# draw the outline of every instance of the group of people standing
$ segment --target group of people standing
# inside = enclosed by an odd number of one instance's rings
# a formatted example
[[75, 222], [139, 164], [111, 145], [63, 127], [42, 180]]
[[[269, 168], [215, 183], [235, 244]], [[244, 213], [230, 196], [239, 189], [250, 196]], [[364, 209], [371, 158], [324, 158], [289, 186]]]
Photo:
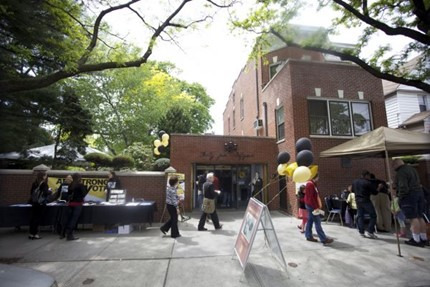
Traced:
[[[390, 194], [387, 183], [382, 180], [376, 179], [375, 176], [365, 169], [362, 173], [361, 177], [353, 181], [343, 196], [348, 205], [348, 212], [353, 219], [351, 227], [356, 223], [360, 235], [367, 238], [376, 239], [375, 232], [391, 232], [392, 220], [392, 213], [398, 221], [400, 226], [399, 236], [406, 237], [405, 228], [405, 219], [410, 220], [411, 228], [412, 238], [404, 242], [409, 245], [421, 247], [428, 246], [429, 242], [426, 231], [426, 224], [422, 215], [426, 213], [426, 201], [424, 193], [425, 189], [421, 185], [417, 171], [409, 165], [407, 165], [400, 159], [393, 160], [393, 168], [396, 172], [393, 188], [394, 192]], [[321, 242], [325, 244], [333, 242], [332, 239], [327, 238], [321, 226], [321, 219], [319, 210], [322, 206], [317, 187], [318, 175], [316, 177], [300, 187], [298, 192], [299, 210], [299, 217], [303, 221], [298, 227], [305, 236], [308, 241], [318, 241], [312, 237], [312, 227], [315, 222], [316, 230]], [[365, 214], [369, 214], [369, 222], [366, 228], [364, 222]]]
[[[88, 189], [82, 182], [82, 177], [80, 173], [75, 173], [72, 175], [67, 175], [65, 179], [54, 194], [48, 185], [48, 176], [46, 172], [38, 172], [31, 188], [30, 198], [29, 202], [32, 206], [29, 233], [28, 239], [41, 239], [39, 232], [39, 226], [45, 212], [47, 203], [55, 200], [59, 200], [67, 202], [67, 208], [62, 219], [61, 227], [59, 231], [60, 235], [60, 239], [66, 238], [68, 241], [77, 240], [79, 237], [75, 237], [73, 232], [77, 223], [82, 210], [85, 196], [88, 194]], [[120, 181], [116, 176], [114, 171], [110, 171], [108, 177], [109, 177], [106, 188], [106, 200], [108, 200], [110, 191], [111, 189], [120, 188]]]

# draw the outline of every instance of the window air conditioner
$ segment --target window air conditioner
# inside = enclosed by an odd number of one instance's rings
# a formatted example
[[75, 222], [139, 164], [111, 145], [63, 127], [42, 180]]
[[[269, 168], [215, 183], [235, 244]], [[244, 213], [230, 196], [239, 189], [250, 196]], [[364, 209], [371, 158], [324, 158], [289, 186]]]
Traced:
[[263, 121], [260, 119], [256, 119], [254, 122], [254, 129], [261, 129], [263, 126]]

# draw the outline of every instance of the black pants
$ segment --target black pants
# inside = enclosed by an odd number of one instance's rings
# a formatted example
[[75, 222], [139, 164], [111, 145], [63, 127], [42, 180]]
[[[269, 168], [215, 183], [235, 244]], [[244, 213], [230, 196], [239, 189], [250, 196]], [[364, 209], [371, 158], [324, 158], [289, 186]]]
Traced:
[[67, 212], [66, 219], [67, 217], [66, 224], [66, 231], [68, 239], [73, 237], [73, 231], [76, 225], [82, 210], [83, 206], [68, 206], [67, 208]]
[[29, 231], [31, 235], [35, 235], [38, 234], [40, 224], [46, 209], [46, 206], [35, 203], [36, 204], [32, 204], [31, 215], [29, 230]]
[[161, 228], [161, 230], [167, 232], [171, 229], [171, 237], [174, 238], [179, 236], [178, 223], [178, 218], [177, 209], [175, 206], [168, 204], [166, 204], [167, 209], [170, 216], [170, 218]]
[[[213, 223], [215, 228], [218, 229], [220, 228], [219, 219], [217, 213], [215, 208], [215, 210], [211, 215], [210, 213], [210, 217]], [[200, 230], [203, 229], [206, 221], [207, 214], [204, 212], [203, 211], [198, 225], [198, 229]]]

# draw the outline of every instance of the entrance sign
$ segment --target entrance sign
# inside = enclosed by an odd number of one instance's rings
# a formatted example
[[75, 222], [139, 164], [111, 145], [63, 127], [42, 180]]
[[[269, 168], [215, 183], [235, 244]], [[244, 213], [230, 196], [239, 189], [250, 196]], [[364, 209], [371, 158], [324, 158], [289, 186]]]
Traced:
[[254, 198], [250, 198], [239, 233], [234, 248], [236, 254], [244, 271], [249, 257], [249, 256], [258, 228], [261, 224], [262, 229], [264, 232], [266, 242], [276, 258], [284, 269], [286, 271], [286, 264], [271, 218], [270, 213], [266, 205]]
[[264, 208], [264, 204], [252, 197], [249, 201], [242, 224], [241, 225], [234, 249], [236, 254], [243, 269], [245, 269], [253, 242], [255, 237], [262, 214]]

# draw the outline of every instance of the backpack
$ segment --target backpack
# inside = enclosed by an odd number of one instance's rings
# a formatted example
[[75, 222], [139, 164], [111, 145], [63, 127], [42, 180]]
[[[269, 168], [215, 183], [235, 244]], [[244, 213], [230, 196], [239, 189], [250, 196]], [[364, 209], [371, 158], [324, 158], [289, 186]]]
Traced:
[[34, 190], [31, 196], [31, 201], [32, 203], [36, 203], [41, 204], [41, 205], [46, 203], [47, 199], [44, 195], [43, 193], [44, 193], [42, 189], [41, 188], [42, 183], [40, 183], [38, 187]]

